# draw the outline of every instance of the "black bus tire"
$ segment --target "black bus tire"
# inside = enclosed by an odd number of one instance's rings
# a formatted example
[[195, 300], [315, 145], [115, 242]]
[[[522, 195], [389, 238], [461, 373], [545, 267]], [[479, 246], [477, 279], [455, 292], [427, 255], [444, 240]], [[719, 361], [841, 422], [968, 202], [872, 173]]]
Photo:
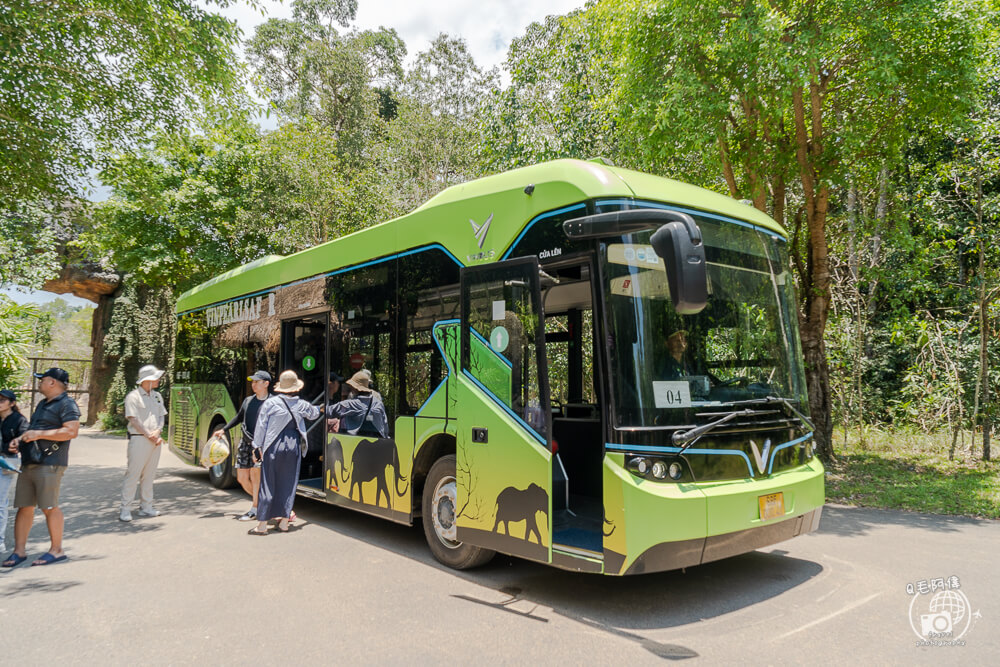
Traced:
[[422, 504], [422, 518], [425, 535], [432, 554], [440, 562], [452, 568], [462, 570], [481, 566], [491, 560], [495, 552], [491, 550], [460, 542], [454, 539], [456, 464], [456, 455], [446, 455], [435, 462], [428, 473], [423, 489]]
[[[223, 462], [208, 469], [209, 476], [209, 480], [214, 487], [220, 489], [228, 489], [236, 486], [235, 458], [236, 454], [235, 447], [233, 447], [228, 458]], [[218, 419], [213, 421], [209, 432], [209, 436], [224, 425], [224, 421]]]

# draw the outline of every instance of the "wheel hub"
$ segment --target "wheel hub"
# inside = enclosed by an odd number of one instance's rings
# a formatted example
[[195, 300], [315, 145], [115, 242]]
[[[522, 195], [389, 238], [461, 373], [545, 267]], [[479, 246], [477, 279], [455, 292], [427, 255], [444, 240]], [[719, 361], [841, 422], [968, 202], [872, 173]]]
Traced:
[[455, 523], [456, 517], [457, 493], [455, 479], [451, 477], [445, 477], [440, 480], [436, 486], [432, 498], [432, 520], [435, 533], [441, 543], [449, 548], [456, 548], [461, 545], [457, 540], [457, 528]]

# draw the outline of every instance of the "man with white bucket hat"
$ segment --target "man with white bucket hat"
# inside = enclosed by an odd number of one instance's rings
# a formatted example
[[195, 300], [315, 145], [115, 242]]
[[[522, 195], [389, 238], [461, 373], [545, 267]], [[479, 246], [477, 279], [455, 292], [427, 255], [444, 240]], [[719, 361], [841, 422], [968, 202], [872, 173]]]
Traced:
[[127, 467], [121, 495], [120, 521], [132, 521], [131, 505], [135, 497], [137, 485], [139, 485], [140, 505], [139, 516], [156, 517], [160, 513], [153, 508], [153, 483], [160, 456], [161, 446], [165, 442], [161, 436], [166, 412], [162, 397], [156, 389], [164, 372], [153, 365], [144, 365], [139, 371], [136, 388], [126, 396], [124, 404], [129, 436], [127, 452]]

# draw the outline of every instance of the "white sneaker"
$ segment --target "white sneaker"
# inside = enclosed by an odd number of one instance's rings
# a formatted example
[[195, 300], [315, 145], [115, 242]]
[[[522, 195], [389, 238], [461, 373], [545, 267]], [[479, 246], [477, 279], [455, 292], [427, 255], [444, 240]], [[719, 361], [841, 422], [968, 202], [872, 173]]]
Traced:
[[144, 517], [158, 517], [161, 513], [157, 510], [153, 508], [148, 509], [139, 509], [138, 515]]
[[257, 516], [256, 508], [252, 508], [238, 518], [239, 521], [251, 521], [256, 520]]
[[123, 522], [128, 522], [132, 521], [132, 515], [128, 507], [123, 507], [120, 512], [119, 520]]

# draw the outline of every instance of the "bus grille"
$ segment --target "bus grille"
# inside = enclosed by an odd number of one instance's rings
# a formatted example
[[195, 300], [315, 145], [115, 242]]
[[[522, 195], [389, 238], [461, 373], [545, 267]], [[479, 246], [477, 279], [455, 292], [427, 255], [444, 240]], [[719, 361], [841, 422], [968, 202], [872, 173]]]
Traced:
[[173, 436], [172, 443], [176, 449], [193, 456], [195, 448], [196, 407], [192, 393], [189, 388], [176, 388], [171, 405], [172, 417], [171, 431]]

